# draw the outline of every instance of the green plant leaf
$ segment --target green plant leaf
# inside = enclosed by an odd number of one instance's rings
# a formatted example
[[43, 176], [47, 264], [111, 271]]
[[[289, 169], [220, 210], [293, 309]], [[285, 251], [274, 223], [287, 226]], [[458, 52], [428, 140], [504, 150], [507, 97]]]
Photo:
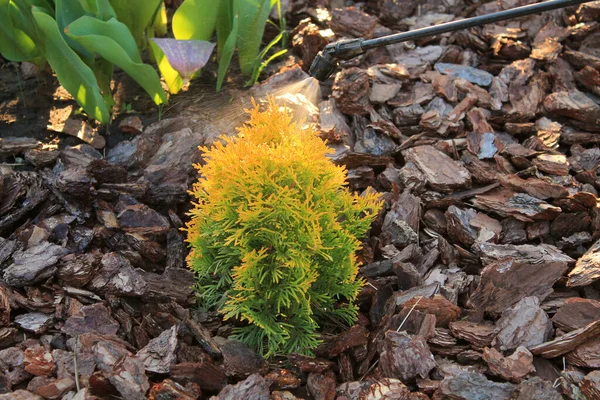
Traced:
[[60, 83], [75, 99], [83, 108], [89, 116], [94, 118], [104, 124], [109, 122], [109, 114], [107, 106], [104, 101], [93, 72], [80, 58], [64, 39], [55, 20], [40, 8], [34, 6], [32, 10], [33, 17], [44, 38], [45, 54], [49, 64], [55, 72]]
[[224, 44], [223, 49], [219, 57], [218, 73], [217, 82], [217, 92], [220, 91], [234, 52], [238, 35], [239, 19], [239, 15], [236, 14], [233, 20], [232, 27], [231, 31], [227, 39]]
[[232, 6], [232, 0], [221, 0], [219, 7], [216, 24], [217, 40], [217, 55], [220, 59], [222, 53], [224, 49], [225, 44], [229, 37], [233, 24], [233, 18], [234, 18]]
[[70, 23], [87, 14], [85, 10], [80, 4], [79, 0], [55, 0], [55, 19], [60, 32], [63, 37], [70, 47], [77, 51], [82, 57], [86, 64], [91, 65], [93, 64], [93, 56], [90, 52], [67, 36], [64, 32], [65, 29]]
[[273, 6], [276, 4], [275, 0], [234, 0], [234, 11], [240, 13], [238, 51], [240, 70], [244, 74], [250, 75], [253, 71], [257, 55], [259, 51], [263, 36], [267, 19]]
[[114, 105], [114, 99], [111, 92], [110, 85], [112, 78], [114, 68], [113, 64], [106, 60], [102, 58], [96, 59], [93, 67], [93, 71], [96, 77], [98, 83], [100, 87], [104, 100], [110, 110]]
[[251, 79], [245, 84], [249, 86], [254, 84], [257, 82], [261, 72], [272, 60], [286, 53], [287, 53], [287, 49], [280, 50], [263, 62], [259, 64], [260, 60], [264, 59], [271, 48], [283, 39], [285, 31], [281, 31], [258, 55], [254, 64], [254, 67]]
[[152, 24], [153, 32], [159, 37], [165, 37], [168, 33], [168, 20], [165, 5], [161, 1], [160, 8], [156, 14], [156, 15]]
[[110, 0], [110, 3], [116, 13], [118, 21], [124, 23], [129, 29], [135, 40], [135, 41], [139, 48], [143, 49], [146, 45], [144, 34], [146, 28], [152, 24], [152, 20], [155, 15], [158, 8], [161, 4], [163, 0]]
[[149, 43], [149, 48], [153, 55], [163, 78], [164, 79], [169, 91], [169, 93], [174, 94], [178, 93], [181, 89], [183, 85], [183, 81], [181, 77], [177, 71], [173, 69], [164, 53], [160, 48], [154, 41], [150, 40]]
[[112, 18], [117, 18], [116, 14], [109, 1], [107, 0], [79, 0], [81, 6], [85, 11], [89, 15], [93, 15], [97, 18], [106, 21]]
[[214, 0], [185, 0], [177, 10], [173, 16], [172, 27], [173, 33], [176, 39], [183, 40], [210, 40], [215, 29], [218, 14], [220, 7], [219, 3], [228, 0], [216, 0], [216, 5]]
[[41, 50], [36, 43], [37, 39], [34, 25], [30, 15], [30, 11], [23, 7], [13, 1], [7, 0], [0, 0], [0, 54], [7, 59], [13, 61], [29, 61], [41, 57]]
[[167, 97], [162, 87], [157, 73], [151, 66], [143, 63], [135, 45], [134, 40], [126, 26], [114, 19], [104, 22], [91, 17], [82, 17], [69, 25], [66, 30], [67, 35], [90, 51], [97, 53], [102, 57], [123, 70], [137, 82], [152, 98], [156, 104], [167, 103]]

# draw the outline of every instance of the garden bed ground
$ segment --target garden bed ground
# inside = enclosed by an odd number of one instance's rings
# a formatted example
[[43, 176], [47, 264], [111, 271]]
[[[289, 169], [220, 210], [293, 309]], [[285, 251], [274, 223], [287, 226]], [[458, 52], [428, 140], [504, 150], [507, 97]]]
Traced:
[[[381, 0], [346, 8], [297, 1], [287, 4], [293, 28], [290, 58], [270, 66], [267, 80], [249, 90], [242, 90], [237, 76], [220, 95], [214, 93], [213, 65], [186, 92], [172, 98], [161, 119], [148, 100], [124, 75], [116, 78], [120, 114], [110, 126], [100, 128], [71, 113], [75, 105], [47, 73], [30, 74], [15, 64], [0, 64], [0, 355], [0, 399], [194, 399], [198, 398], [237, 399], [593, 399], [600, 398], [600, 210], [598, 202], [600, 154], [600, 2], [374, 50], [341, 66], [341, 72], [324, 83], [314, 104], [290, 83], [304, 81], [309, 61], [327, 42], [347, 37], [372, 37], [525, 4], [516, 0], [485, 3]], [[336, 150], [333, 161], [349, 168], [349, 187], [359, 192], [373, 186], [387, 200], [360, 253], [361, 275], [368, 281], [359, 298], [361, 312], [356, 326], [322, 326], [324, 343], [311, 358], [296, 355], [265, 360], [241, 344], [226, 339], [234, 326], [214, 313], [195, 309], [192, 272], [186, 268], [183, 227], [190, 200], [188, 190], [197, 177], [191, 164], [202, 160], [197, 146], [210, 143], [221, 133], [231, 134], [246, 119], [242, 109], [269, 93], [316, 125]]]

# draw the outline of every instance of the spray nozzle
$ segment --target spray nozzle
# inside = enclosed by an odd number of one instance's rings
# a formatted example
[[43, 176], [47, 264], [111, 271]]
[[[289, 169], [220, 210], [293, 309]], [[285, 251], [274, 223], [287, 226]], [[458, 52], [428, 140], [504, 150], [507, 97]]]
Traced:
[[345, 60], [353, 58], [364, 53], [365, 50], [362, 48], [363, 39], [359, 38], [357, 39], [345, 40], [329, 44], [320, 52], [316, 56], [309, 70], [310, 75], [320, 81], [324, 81], [330, 77], [336, 67], [339, 60]]

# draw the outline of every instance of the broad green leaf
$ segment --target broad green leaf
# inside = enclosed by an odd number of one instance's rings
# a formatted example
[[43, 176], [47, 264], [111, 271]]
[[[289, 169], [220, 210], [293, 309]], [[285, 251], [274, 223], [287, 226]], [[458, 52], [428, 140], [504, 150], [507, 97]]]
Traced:
[[146, 44], [144, 33], [146, 28], [152, 24], [152, 20], [155, 15], [158, 8], [162, 3], [162, 0], [109, 0], [117, 16], [117, 19], [128, 27], [135, 40], [139, 48], [145, 48]]
[[275, 0], [234, 0], [234, 10], [240, 14], [239, 31], [238, 52], [240, 69], [243, 74], [251, 74], [259, 51], [268, 17], [272, 8], [275, 4]]
[[92, 15], [101, 20], [106, 21], [112, 18], [116, 18], [116, 14], [108, 0], [79, 0], [81, 6], [85, 11], [88, 15]]
[[[126, 52], [128, 57], [135, 63], [143, 63], [134, 39], [126, 25], [113, 18], [108, 21], [101, 21], [92, 17], [84, 16], [71, 24], [65, 29], [65, 33], [70, 37], [74, 34], [78, 36], [91, 34], [104, 37], [109, 38], [116, 42]], [[75, 34], [73, 30], [74, 29], [80, 34]]]
[[45, 10], [49, 12], [53, 12], [54, 10], [54, 0], [23, 0], [24, 5], [26, 6], [29, 12], [31, 12], [31, 7], [34, 6], [45, 9]]
[[70, 23], [87, 14], [85, 10], [80, 4], [79, 0], [55, 0], [55, 19], [60, 32], [67, 43], [75, 50], [79, 52], [86, 64], [91, 65], [93, 64], [93, 54], [67, 36], [64, 32], [65, 29]]
[[173, 16], [172, 27], [173, 33], [176, 39], [183, 40], [210, 40], [215, 29], [219, 8], [219, 3], [227, 0], [185, 0], [177, 10]]
[[149, 47], [155, 59], [159, 69], [168, 87], [169, 93], [174, 94], [178, 93], [181, 89], [183, 85], [183, 81], [181, 77], [177, 71], [173, 69], [164, 53], [156, 43], [151, 40], [147, 43], [149, 43]]
[[155, 17], [152, 25], [153, 31], [158, 37], [165, 37], [168, 33], [168, 20], [165, 5], [161, 2], [160, 8]]
[[97, 53], [103, 58], [122, 69], [139, 84], [152, 98], [156, 104], [167, 103], [167, 97], [160, 83], [160, 79], [154, 68], [149, 65], [142, 63], [138, 52], [132, 53], [132, 48], [134, 44], [134, 40], [125, 25], [113, 19], [105, 22], [89, 17], [83, 17], [69, 25], [66, 31], [67, 35], [91, 51]]
[[45, 48], [45, 54], [49, 64], [55, 72], [60, 83], [75, 99], [81, 105], [88, 115], [104, 124], [109, 122], [109, 114], [107, 106], [104, 101], [93, 72], [81, 59], [67, 43], [64, 39], [55, 20], [41, 9], [34, 7], [32, 13], [38, 27], [43, 35]]
[[216, 26], [217, 38], [217, 43], [218, 57], [221, 57], [221, 54], [232, 30], [233, 17], [232, 4], [232, 0], [221, 0], [220, 2], [218, 15], [217, 16]]
[[12, 1], [6, 0], [0, 0], [0, 54], [7, 59], [13, 61], [28, 61], [41, 56], [40, 48], [36, 44], [34, 38], [35, 32], [35, 28], [33, 24], [24, 13], [25, 11]]
[[220, 55], [219, 60], [218, 72], [217, 85], [217, 91], [220, 91], [223, 82], [231, 61], [235, 47], [238, 36], [239, 19], [239, 15], [236, 14], [233, 20], [232, 28], [228, 38], [224, 43], [223, 50]]

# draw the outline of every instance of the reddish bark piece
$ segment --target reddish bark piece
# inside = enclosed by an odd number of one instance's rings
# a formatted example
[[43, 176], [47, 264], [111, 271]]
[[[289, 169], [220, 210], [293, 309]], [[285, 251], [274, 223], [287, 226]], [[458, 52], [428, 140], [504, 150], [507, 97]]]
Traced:
[[147, 235], [160, 237], [164, 237], [169, 229], [169, 223], [167, 218], [146, 205], [139, 202], [132, 198], [123, 197], [117, 204], [115, 209], [119, 223], [122, 228], [125, 232], [137, 233], [143, 235]]
[[497, 189], [487, 193], [475, 196], [473, 203], [475, 207], [507, 217], [511, 217], [526, 222], [530, 222], [540, 220], [552, 220], [561, 212], [560, 208], [549, 204], [541, 200], [524, 193], [516, 193], [506, 189]]
[[262, 399], [267, 400], [269, 397], [269, 383], [261, 376], [257, 374], [254, 374], [234, 385], [227, 385], [221, 390], [217, 396], [213, 397], [214, 400], [228, 400], [251, 399]]
[[569, 165], [566, 156], [557, 154], [542, 154], [533, 159], [533, 165], [537, 167], [540, 170], [547, 173], [555, 175], [560, 175], [564, 176], [569, 174]]
[[146, 398], [145, 394], [150, 387], [149, 381], [144, 370], [144, 365], [142, 361], [127, 350], [113, 342], [104, 340], [94, 344], [92, 349], [95, 356], [98, 369], [102, 371], [111, 383], [119, 392], [125, 398], [135, 400], [141, 400]]
[[24, 355], [23, 362], [25, 366], [25, 371], [36, 376], [51, 376], [56, 370], [56, 365], [51, 353], [42, 346], [37, 346], [35, 347], [28, 347], [23, 354]]
[[62, 331], [71, 336], [76, 336], [84, 333], [91, 332], [100, 334], [115, 335], [119, 329], [119, 325], [117, 321], [112, 318], [108, 309], [101, 303], [97, 303], [92, 305], [82, 307], [80, 311], [81, 315], [74, 315], [65, 321]]
[[135, 116], [128, 116], [123, 119], [119, 124], [119, 130], [124, 133], [133, 134], [138, 134], [142, 132], [144, 127], [142, 121], [139, 117], [134, 115]]
[[570, 287], [575, 287], [586, 286], [594, 282], [600, 278], [600, 240], [598, 240], [590, 247], [584, 255], [577, 260], [575, 267], [569, 274], [569, 278], [567, 284]]
[[471, 185], [471, 176], [468, 170], [445, 154], [431, 146], [420, 146], [405, 150], [402, 153], [406, 160], [414, 163], [425, 176], [426, 180], [431, 188], [443, 192], [448, 192], [459, 189], [469, 188]]
[[487, 364], [490, 369], [491, 373], [508, 381], [519, 383], [527, 376], [534, 373], [535, 369], [532, 363], [533, 361], [533, 355], [524, 347], [518, 347], [512, 355], [505, 357], [499, 352], [493, 348], [488, 348], [486, 347], [483, 352], [482, 358]]
[[600, 335], [600, 319], [589, 324], [585, 327], [575, 330], [558, 337], [551, 341], [540, 344], [529, 349], [534, 354], [546, 358], [552, 358], [560, 356], [569, 352], [591, 339], [596, 338], [599, 333]]
[[78, 288], [85, 286], [89, 282], [100, 267], [101, 254], [96, 253], [88, 253], [84, 254], [70, 254], [62, 258], [59, 263], [57, 276], [63, 284]]
[[302, 381], [296, 374], [289, 370], [282, 369], [278, 369], [267, 374], [265, 378], [268, 382], [272, 382], [270, 386], [272, 390], [273, 389], [285, 390], [288, 389], [296, 389], [301, 385]]
[[546, 110], [552, 114], [572, 118], [579, 121], [591, 123], [597, 123], [600, 118], [600, 106], [597, 104], [583, 93], [577, 90], [574, 90], [566, 92], [558, 92], [550, 94], [545, 98], [543, 103]]
[[600, 93], [600, 72], [593, 68], [589, 66], [585, 66], [582, 70], [578, 71], [575, 75], [576, 80], [585, 87], [592, 92], [597, 95]]
[[294, 49], [302, 58], [301, 65], [304, 71], [308, 71], [312, 62], [312, 61], [319, 51], [327, 44], [327, 40], [321, 33], [318, 27], [308, 19], [300, 22], [300, 24], [291, 32], [292, 40], [292, 45]]
[[332, 97], [336, 102], [336, 104], [341, 112], [352, 115], [365, 115], [369, 113], [370, 106], [369, 101], [370, 85], [368, 75], [364, 70], [357, 68], [350, 68], [344, 70], [336, 75], [332, 88]]
[[353, 347], [362, 345], [367, 343], [369, 333], [363, 325], [354, 325], [353, 327], [335, 337], [331, 343], [327, 343], [326, 347], [328, 350], [328, 354], [330, 358], [334, 357], [347, 350]]
[[381, 345], [379, 366], [384, 377], [399, 377], [405, 381], [414, 379], [418, 376], [422, 378], [426, 378], [431, 370], [436, 367], [436, 363], [430, 350], [424, 338], [418, 336], [414, 337], [404, 332], [386, 331], [384, 340]]
[[148, 395], [149, 400], [194, 400], [201, 396], [201, 391], [193, 391], [188, 389], [169, 379], [165, 379], [165, 380], [152, 386]]
[[355, 399], [374, 400], [378, 399], [385, 400], [406, 400], [408, 395], [410, 395], [409, 389], [399, 379], [383, 378], [374, 383], [363, 381], [346, 382], [337, 387], [338, 399]]
[[450, 322], [449, 326], [450, 330], [455, 337], [465, 340], [473, 345], [477, 347], [483, 347], [490, 346], [495, 335], [495, 329], [493, 325], [477, 323], [465, 320]]
[[541, 61], [550, 62], [554, 61], [557, 59], [563, 48], [562, 45], [553, 38], [546, 38], [543, 42], [537, 44], [531, 53], [531, 58]]
[[75, 381], [71, 378], [65, 378], [61, 379], [57, 379], [47, 384], [37, 388], [36, 393], [46, 399], [54, 400], [59, 399], [68, 392], [76, 387]]
[[493, 97], [488, 91], [462, 78], [456, 78], [454, 82], [459, 91], [468, 95], [475, 96], [477, 99], [476, 106], [488, 108], [495, 110], [499, 110], [501, 107], [501, 102]]
[[586, 396], [587, 399], [593, 399], [600, 398], [600, 371], [596, 370], [586, 375], [581, 382], [580, 387], [581, 393]]
[[[568, 268], [571, 259], [565, 255], [555, 250], [539, 257], [540, 248], [534, 246], [514, 246], [522, 250], [522, 254], [505, 252], [505, 257], [499, 258], [488, 265], [481, 271], [481, 282], [469, 299], [469, 304], [476, 308], [492, 313], [500, 313], [523, 298], [529, 296], [537, 296], [543, 299], [549, 294], [554, 283], [559, 280]], [[530, 251], [528, 247], [531, 247], [531, 253], [524, 253]], [[502, 245], [495, 247], [502, 249]]]
[[0, 327], [4, 327], [10, 324], [10, 316], [11, 308], [9, 300], [9, 295], [6, 289], [2, 286], [0, 286]]
[[562, 306], [557, 311], [552, 318], [552, 321], [555, 326], [565, 332], [569, 332], [586, 326], [590, 323], [600, 319], [600, 302], [596, 300], [580, 298], [568, 298]]
[[461, 372], [456, 375], [445, 378], [441, 383], [439, 388], [436, 392], [434, 396], [446, 396], [451, 399], [462, 400], [469, 400], [477, 398], [502, 399], [508, 400], [515, 390], [515, 385], [508, 383], [497, 383], [489, 380], [482, 374], [474, 372]]
[[579, 367], [588, 368], [600, 368], [600, 339], [593, 339], [585, 343], [576, 348], [571, 352], [567, 354], [566, 358], [568, 363]]
[[310, 373], [307, 380], [307, 384], [308, 390], [315, 400], [334, 400], [336, 396], [336, 390], [335, 379], [330, 376], [317, 373]]
[[436, 316], [436, 327], [447, 327], [450, 322], [458, 319], [461, 314], [461, 309], [449, 301], [444, 297], [440, 295], [435, 295], [431, 298], [413, 298], [404, 303], [403, 308], [410, 309], [415, 305], [414, 309], [426, 314], [432, 314]]
[[311, 372], [321, 373], [331, 368], [335, 365], [332, 361], [324, 359], [318, 358], [314, 358], [306, 356], [298, 355], [295, 354], [288, 356], [289, 361], [302, 371], [306, 373]]
[[435, 91], [439, 94], [444, 96], [448, 102], [456, 102], [458, 98], [458, 94], [456, 86], [454, 84], [453, 80], [450, 76], [444, 75], [437, 73], [433, 77], [431, 82]]
[[534, 178], [523, 179], [516, 175], [513, 174], [509, 175], [499, 175], [498, 178], [499, 182], [505, 187], [517, 191], [527, 193], [539, 199], [544, 200], [551, 198], [564, 198], [569, 196], [568, 190], [563, 186], [540, 179]]
[[366, 13], [355, 7], [348, 7], [343, 9], [337, 8], [333, 10], [332, 9], [330, 26], [333, 31], [340, 35], [345, 33], [355, 37], [371, 38], [375, 27], [377, 23], [377, 18]]

